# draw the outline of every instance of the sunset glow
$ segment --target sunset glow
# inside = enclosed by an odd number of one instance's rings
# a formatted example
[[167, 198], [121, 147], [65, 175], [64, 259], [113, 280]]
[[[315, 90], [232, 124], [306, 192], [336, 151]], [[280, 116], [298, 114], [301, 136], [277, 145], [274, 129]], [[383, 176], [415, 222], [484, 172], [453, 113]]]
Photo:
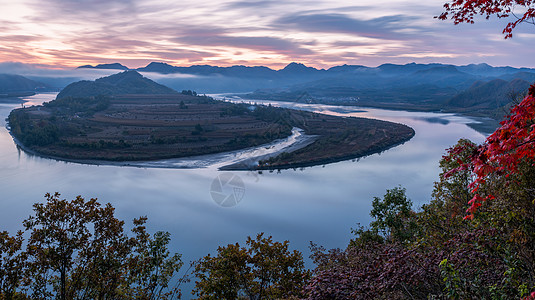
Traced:
[[501, 20], [480, 20], [475, 25], [455, 25], [432, 18], [442, 12], [443, 0], [419, 1], [412, 0], [354, 1], [334, 0], [280, 1], [276, 0], [254, 1], [215, 1], [113, 0], [107, 1], [27, 0], [11, 1], [1, 0], [2, 12], [0, 16], [0, 62], [17, 62], [65, 68], [72, 68], [80, 65], [118, 62], [132, 68], [144, 66], [153, 61], [166, 62], [173, 65], [187, 66], [195, 64], [208, 64], [224, 66], [239, 65], [263, 65], [278, 69], [293, 61], [320, 68], [343, 64], [375, 66], [383, 63], [436, 62], [462, 64], [487, 62], [492, 65], [505, 65], [529, 67], [535, 66], [535, 60], [531, 50], [535, 44], [533, 37], [535, 26], [527, 24], [519, 27], [513, 39], [504, 40], [501, 31], [505, 23]]

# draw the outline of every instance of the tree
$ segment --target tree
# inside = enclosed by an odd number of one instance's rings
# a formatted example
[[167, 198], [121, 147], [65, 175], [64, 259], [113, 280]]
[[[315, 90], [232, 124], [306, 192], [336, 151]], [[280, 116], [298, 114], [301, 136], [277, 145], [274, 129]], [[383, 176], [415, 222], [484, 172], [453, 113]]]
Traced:
[[181, 94], [186, 95], [193, 96], [197, 96], [197, 93], [195, 91], [189, 90], [182, 90]]
[[[476, 144], [466, 139], [460, 139], [456, 145], [446, 150], [447, 154], [443, 156], [439, 163], [441, 170], [438, 181], [434, 183], [431, 200], [428, 204], [424, 204], [417, 217], [418, 229], [417, 235], [418, 239], [427, 243], [435, 243], [434, 246], [438, 246], [446, 240], [450, 239], [460, 232], [468, 231], [470, 226], [464, 219], [469, 200], [473, 197], [468, 186], [473, 180], [473, 175], [470, 170], [455, 171], [451, 174], [451, 170], [456, 170], [462, 165], [470, 162], [473, 152], [478, 148]], [[455, 149], [456, 152], [455, 159], [448, 154]], [[449, 173], [449, 177], [444, 175]]]
[[[440, 181], [436, 183], [431, 202], [413, 217], [416, 237], [401, 244], [399, 239], [390, 238], [405, 224], [400, 217], [406, 202], [400, 189], [394, 191], [388, 190], [384, 199], [374, 198], [372, 215], [376, 220], [370, 224], [371, 230], [356, 229], [357, 236], [345, 250], [334, 249], [327, 252], [322, 248], [312, 247], [314, 261], [317, 265], [313, 277], [306, 288], [309, 299], [520, 299], [535, 299], [535, 167], [535, 84], [524, 99], [514, 107], [498, 129], [479, 146], [467, 140], [460, 140], [454, 147], [450, 148], [440, 162], [441, 171]], [[528, 7], [524, 19], [533, 17], [532, 1], [522, 1], [454, 0], [451, 6], [445, 5], [448, 12], [458, 10], [457, 22], [472, 21], [475, 14], [504, 14], [498, 6], [516, 4]], [[504, 32], [508, 34], [518, 23], [509, 24]], [[470, 223], [463, 220], [463, 209], [469, 214], [464, 219], [473, 219]], [[383, 233], [386, 239], [380, 237], [379, 232]], [[490, 199], [484, 207], [482, 202]], [[440, 17], [447, 18], [447, 12]]]
[[146, 216], [134, 220], [135, 227], [132, 231], [137, 235], [131, 239], [132, 251], [127, 260], [127, 265], [128, 275], [125, 281], [126, 285], [125, 287], [127, 298], [144, 299], [171, 299], [175, 297], [180, 298], [180, 294], [179, 285], [182, 281], [182, 279], [177, 282], [177, 286], [173, 288], [168, 288], [175, 274], [179, 271], [183, 264], [181, 260], [181, 255], [177, 253], [171, 255], [167, 247], [170, 241], [170, 234], [167, 232], [158, 231], [152, 237], [147, 233], [144, 225], [147, 220]]
[[[527, 173], [522, 168], [526, 166], [534, 166], [535, 160], [535, 85], [532, 85], [529, 90], [529, 94], [518, 104], [512, 108], [510, 113], [506, 118], [498, 129], [486, 139], [485, 143], [481, 145], [472, 153], [470, 161], [465, 163], [460, 163], [458, 167], [453, 169], [444, 175], [446, 178], [452, 176], [458, 172], [463, 172], [469, 170], [474, 175], [475, 179], [468, 185], [474, 195], [469, 202], [470, 206], [467, 210], [468, 214], [467, 218], [473, 218], [476, 210], [480, 207], [484, 201], [496, 198], [493, 194], [480, 191], [481, 187], [489, 181], [501, 177], [507, 178], [521, 175]], [[449, 150], [449, 159], [460, 161], [459, 154], [464, 151], [465, 145], [459, 145]], [[528, 186], [529, 192], [533, 193], [534, 189]], [[510, 184], [515, 184], [513, 180]]]
[[[502, 33], [505, 34], [505, 38], [513, 37], [512, 32], [515, 27], [521, 23], [526, 23], [535, 24], [535, 1], [531, 0], [451, 0], [451, 2], [444, 4], [445, 11], [437, 18], [444, 20], [451, 18], [454, 22], [454, 24], [465, 23], [474, 23], [474, 16], [481, 15], [488, 19], [493, 15], [495, 15], [499, 18], [507, 18], [512, 16], [515, 19], [507, 24]], [[520, 14], [515, 13], [515, 9], [520, 9]]]
[[[493, 237], [486, 237], [499, 242], [499, 247], [491, 247], [493, 256], [501, 257], [503, 261], [507, 262], [507, 271], [504, 275], [505, 286], [520, 295], [525, 295], [528, 289], [534, 289], [535, 267], [535, 204], [534, 199], [535, 187], [535, 87], [533, 84], [529, 90], [529, 94], [518, 104], [512, 108], [510, 113], [495, 132], [489, 136], [483, 144], [476, 147], [466, 144], [460, 143], [449, 150], [446, 159], [451, 162], [456, 162], [457, 166], [444, 174], [445, 181], [456, 177], [460, 174], [470, 174], [471, 179], [468, 187], [472, 197], [468, 202], [465, 219], [473, 220], [474, 226], [481, 229], [495, 232]], [[503, 293], [511, 295], [506, 289], [502, 289]], [[470, 153], [467, 160], [466, 153]]]
[[[34, 208], [35, 213], [23, 222], [26, 231], [29, 235], [25, 251], [20, 251], [23, 240], [22, 231], [12, 238], [5, 233], [0, 234], [0, 257], [2, 261], [0, 268], [0, 295], [9, 299], [14, 295], [22, 297], [27, 286], [32, 299], [47, 299], [53, 297], [60, 299], [170, 299], [181, 296], [177, 286], [169, 289], [169, 284], [182, 265], [179, 254], [170, 255], [167, 246], [170, 240], [169, 233], [158, 232], [152, 236], [147, 233], [144, 225], [147, 219], [145, 216], [134, 220], [134, 237], [129, 237], [123, 230], [124, 222], [114, 217], [114, 209], [109, 203], [102, 207], [95, 198], [87, 201], [79, 195], [72, 201], [60, 198], [60, 194], [46, 194], [46, 203], [35, 203]], [[15, 292], [18, 287], [23, 287], [22, 292]]]
[[277, 299], [300, 296], [302, 289], [309, 276], [309, 272], [305, 270], [302, 255], [299, 251], [288, 251], [289, 241], [274, 242], [271, 236], [266, 238], [261, 232], [255, 239], [248, 237], [246, 243], [247, 247], [242, 247], [237, 243], [218, 248], [216, 256], [207, 255], [198, 262], [194, 270], [198, 279], [194, 291], [202, 299], [237, 299], [243, 297], [250, 299]]
[[21, 230], [14, 236], [10, 236], [8, 232], [2, 231], [0, 234], [0, 299], [15, 299], [19, 294], [17, 290], [21, 284], [24, 274], [23, 272], [25, 265], [26, 254], [22, 250], [23, 238]]
[[[503, 233], [500, 228], [493, 223], [485, 222], [465, 222], [459, 214], [459, 205], [466, 191], [455, 184], [463, 184], [463, 178], [459, 177], [452, 181], [437, 183], [443, 190], [434, 194], [435, 198], [420, 211], [408, 213], [410, 224], [395, 211], [405, 211], [392, 203], [404, 204], [400, 207], [406, 207], [408, 203], [402, 188], [387, 190], [384, 199], [374, 198], [373, 215], [378, 218], [370, 224], [371, 229], [366, 231], [359, 230], [355, 239], [350, 242], [346, 249], [333, 249], [328, 251], [315, 245], [311, 246], [312, 258], [317, 266], [305, 290], [309, 299], [515, 299], [526, 295], [534, 285], [528, 269], [533, 265], [526, 260], [519, 259], [519, 254], [530, 247], [509, 247], [507, 240], [512, 237], [509, 232]], [[408, 228], [400, 225], [412, 224], [406, 232], [415, 232], [409, 239], [400, 239], [390, 228]], [[455, 162], [443, 160], [443, 172], [455, 166]], [[386, 237], [382, 239], [376, 238], [381, 230]], [[489, 214], [493, 217], [487, 219], [495, 220], [496, 213]], [[454, 228], [448, 228], [452, 223]]]
[[400, 242], [404, 242], [411, 239], [414, 233], [414, 222], [411, 218], [415, 215], [411, 209], [412, 205], [411, 200], [406, 197], [405, 192], [406, 192], [405, 188], [400, 187], [396, 187], [387, 191], [383, 199], [374, 197], [370, 214], [375, 220], [370, 223], [370, 227], [374, 230], [380, 232], [387, 238]]
[[[52, 292], [48, 287], [50, 283], [58, 293], [60, 299], [65, 299], [73, 294], [74, 290], [67, 286], [68, 277], [72, 269], [76, 269], [79, 264], [85, 265], [86, 260], [74, 261], [76, 252], [86, 253], [86, 247], [90, 242], [91, 232], [87, 225], [97, 219], [101, 215], [95, 199], [86, 202], [80, 196], [71, 202], [59, 199], [59, 194], [52, 195], [46, 194], [48, 204], [38, 203], [34, 205], [35, 216], [31, 216], [24, 221], [25, 230], [32, 232], [27, 247], [30, 260], [30, 273], [33, 278], [33, 297], [42, 298], [50, 297]], [[73, 278], [72, 282], [76, 282], [77, 278]], [[111, 228], [101, 228], [107, 230]]]

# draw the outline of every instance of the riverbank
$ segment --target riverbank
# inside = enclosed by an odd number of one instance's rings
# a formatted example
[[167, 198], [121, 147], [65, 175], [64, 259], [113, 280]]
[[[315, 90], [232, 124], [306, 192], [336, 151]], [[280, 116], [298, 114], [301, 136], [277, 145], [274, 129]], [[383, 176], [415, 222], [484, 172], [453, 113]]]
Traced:
[[247, 98], [248, 94], [232, 93], [234, 94], [223, 94], [227, 97], [220, 96], [229, 101], [240, 101], [232, 98], [235, 97], [241, 99], [245, 102], [265, 101], [284, 102], [290, 104], [300, 105], [304, 104], [319, 105], [328, 105], [338, 107], [345, 107], [368, 108], [389, 110], [398, 111], [417, 112], [440, 113], [449, 113], [470, 118], [476, 122], [467, 125], [475, 130], [487, 136], [496, 130], [500, 125], [500, 120], [488, 116], [496, 114], [486, 111], [471, 111], [449, 108], [445, 108], [440, 105], [423, 104], [403, 103], [370, 102], [362, 101], [354, 101], [350, 102], [338, 101], [318, 101], [310, 103], [305, 103], [283, 100], [285, 99], [263, 99]]
[[[324, 148], [325, 140], [316, 145], [314, 144], [320, 136], [304, 134], [303, 130], [299, 128], [292, 129], [292, 135], [284, 139], [279, 139], [267, 144], [240, 150], [196, 156], [157, 160], [125, 161], [113, 161], [94, 159], [74, 159], [45, 154], [34, 150], [21, 143], [12, 133], [10, 126], [5, 124], [14, 142], [19, 149], [30, 155], [52, 160], [91, 165], [104, 165], [126, 167], [151, 168], [187, 169], [196, 168], [215, 168], [226, 171], [275, 170], [307, 167], [332, 163], [363, 157], [388, 150], [406, 142], [414, 136], [414, 130], [407, 126], [397, 124], [409, 129], [409, 133], [404, 136], [398, 136], [399, 142], [393, 143], [384, 141], [383, 144], [376, 144], [349, 153], [340, 148]], [[304, 156], [306, 158], [290, 162], [265, 164], [266, 161], [276, 162], [280, 156], [287, 157], [289, 153], [297, 158]], [[384, 123], [390, 122], [375, 120], [369, 120]]]
[[[223, 169], [247, 169], [284, 168], [293, 166], [322, 164], [365, 155], [382, 151], [409, 139], [414, 135], [414, 131], [406, 125], [364, 118], [335, 116], [306, 111], [289, 109], [263, 105], [236, 104], [214, 100], [206, 96], [198, 97], [190, 95], [120, 95], [108, 98], [82, 99], [75, 98], [55, 100], [43, 105], [13, 110], [9, 116], [11, 133], [25, 152], [53, 159], [86, 164], [108, 164], [124, 166], [176, 168], [205, 167], [219, 162], [211, 154], [232, 166], [217, 165]], [[228, 158], [228, 153], [234, 154], [235, 158], [247, 152], [244, 159]], [[271, 144], [272, 151], [257, 151]]]
[[239, 170], [253, 170], [255, 165], [259, 160], [277, 156], [281, 153], [295, 151], [309, 145], [315, 141], [315, 136], [304, 135], [302, 130], [298, 128], [292, 129], [292, 135], [285, 139], [280, 139], [260, 146], [234, 151], [196, 156], [150, 161], [116, 161], [81, 159], [72, 159], [43, 154], [28, 148], [12, 135], [10, 128], [6, 124], [6, 128], [10, 134], [17, 148], [29, 155], [53, 160], [88, 165], [128, 167], [149, 168], [183, 169], [204, 168], [209, 168], [213, 167], [222, 170], [238, 170], [228, 166], [243, 166]]
[[221, 167], [218, 169], [220, 170], [231, 171], [229, 170], [239, 171], [260, 170], [259, 163], [264, 160], [274, 158], [284, 153], [290, 153], [299, 150], [308, 146], [312, 144], [316, 140], [317, 136], [311, 136], [305, 135], [300, 139], [296, 139], [294, 143], [293, 143], [287, 147], [278, 150], [274, 152], [255, 156], [241, 161], [232, 163]]
[[[385, 148], [370, 149], [366, 151], [342, 156], [313, 160], [295, 163], [273, 164], [270, 165], [265, 163], [261, 165], [251, 165], [240, 163], [233, 164], [220, 168], [220, 170], [233, 171], [244, 171], [253, 170], [257, 171], [270, 170], [277, 170], [292, 169], [303, 168], [340, 162], [342, 161], [358, 159], [383, 152], [408, 142], [414, 135], [414, 134], [403, 141]], [[268, 162], [270, 158], [276, 158], [276, 156], [266, 156], [264, 157], [258, 157], [259, 162]], [[285, 153], [291, 153], [291, 151], [289, 151]], [[294, 151], [301, 149], [297, 148]]]
[[383, 140], [377, 140], [376, 142], [362, 145], [357, 143], [347, 144], [340, 144], [333, 148], [326, 148], [320, 143], [311, 145], [307, 147], [292, 152], [284, 153], [278, 156], [264, 159], [253, 169], [258, 170], [291, 169], [322, 165], [348, 160], [365, 157], [373, 154], [380, 153], [405, 143], [414, 137], [415, 132], [412, 128], [408, 127], [405, 129], [401, 129], [395, 137], [390, 137]]
[[[311, 154], [307, 151], [314, 151], [313, 149], [301, 150], [313, 144], [318, 137], [304, 134], [302, 130], [298, 128], [294, 128], [290, 137], [274, 141], [274, 142], [241, 150], [196, 156], [150, 161], [114, 161], [83, 159], [71, 159], [48, 155], [37, 152], [23, 145], [17, 138], [12, 135], [13, 140], [17, 147], [29, 155], [54, 160], [79, 164], [105, 166], [148, 168], [183, 169], [204, 168], [216, 168], [223, 171], [279, 170], [286, 169], [291, 169], [324, 165], [337, 162], [365, 157], [374, 154], [383, 152], [395, 147], [403, 144], [411, 139], [414, 135], [414, 131], [397, 143], [386, 146], [374, 146], [362, 151], [352, 153], [320, 158], [316, 158], [312, 155], [303, 161], [294, 162], [274, 163], [268, 164], [265, 162], [276, 161], [279, 156], [296, 152]], [[10, 127], [6, 127], [11, 134]]]

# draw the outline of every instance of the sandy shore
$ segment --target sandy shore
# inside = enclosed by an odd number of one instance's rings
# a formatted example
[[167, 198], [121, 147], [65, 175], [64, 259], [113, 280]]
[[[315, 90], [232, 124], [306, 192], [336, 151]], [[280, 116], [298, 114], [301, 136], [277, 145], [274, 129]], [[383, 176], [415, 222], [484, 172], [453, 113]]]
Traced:
[[81, 164], [118, 166], [148, 168], [168, 168], [181, 169], [204, 168], [215, 168], [223, 170], [251, 170], [257, 165], [259, 160], [265, 159], [276, 156], [284, 152], [291, 152], [307, 146], [314, 142], [317, 136], [305, 135], [302, 129], [296, 128], [292, 128], [292, 135], [284, 139], [279, 139], [267, 144], [235, 151], [188, 157], [149, 161], [116, 161], [94, 160], [86, 160], [70, 159], [45, 155], [28, 148], [12, 135], [9, 126], [5, 126], [11, 135], [16, 146], [27, 154], [53, 160], [76, 163]]

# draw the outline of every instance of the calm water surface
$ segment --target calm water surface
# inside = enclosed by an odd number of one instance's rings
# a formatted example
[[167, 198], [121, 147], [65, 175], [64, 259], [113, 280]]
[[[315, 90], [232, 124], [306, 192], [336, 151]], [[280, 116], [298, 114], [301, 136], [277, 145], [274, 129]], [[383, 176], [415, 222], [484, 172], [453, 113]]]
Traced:
[[[86, 165], [58, 161], [32, 156], [18, 150], [5, 127], [5, 119], [11, 110], [21, 104], [0, 104], [0, 192], [0, 230], [7, 230], [12, 233], [22, 228], [21, 222], [31, 214], [32, 204], [43, 200], [46, 192], [59, 192], [68, 200], [79, 194], [87, 198], [96, 197], [103, 203], [110, 202], [116, 209], [117, 216], [127, 221], [142, 215], [149, 216], [148, 228], [153, 231], [164, 230], [172, 234], [172, 250], [183, 254], [185, 263], [210, 253], [214, 253], [219, 245], [238, 242], [243, 243], [248, 235], [264, 232], [279, 240], [290, 240], [291, 248], [302, 250], [307, 258], [309, 254], [308, 245], [312, 241], [328, 248], [345, 247], [351, 237], [350, 229], [358, 223], [367, 224], [370, 220], [369, 213], [373, 196], [384, 196], [385, 190], [400, 185], [406, 188], [416, 208], [429, 201], [434, 181], [438, 179], [438, 162], [445, 150], [462, 137], [481, 143], [485, 137], [465, 124], [473, 122], [466, 118], [448, 114], [410, 112], [350, 107], [338, 107], [323, 105], [299, 105], [271, 102], [276, 105], [288, 106], [342, 116], [363, 116], [403, 123], [415, 128], [416, 134], [411, 141], [382, 153], [356, 160], [297, 170], [284, 170], [280, 172], [233, 172], [243, 181], [244, 193], [240, 203], [231, 207], [221, 207], [212, 198], [213, 180], [223, 173], [215, 168], [191, 169], [163, 169]], [[33, 105], [54, 99], [55, 94], [41, 94], [27, 98]], [[221, 193], [233, 194], [234, 190], [227, 185]]]

